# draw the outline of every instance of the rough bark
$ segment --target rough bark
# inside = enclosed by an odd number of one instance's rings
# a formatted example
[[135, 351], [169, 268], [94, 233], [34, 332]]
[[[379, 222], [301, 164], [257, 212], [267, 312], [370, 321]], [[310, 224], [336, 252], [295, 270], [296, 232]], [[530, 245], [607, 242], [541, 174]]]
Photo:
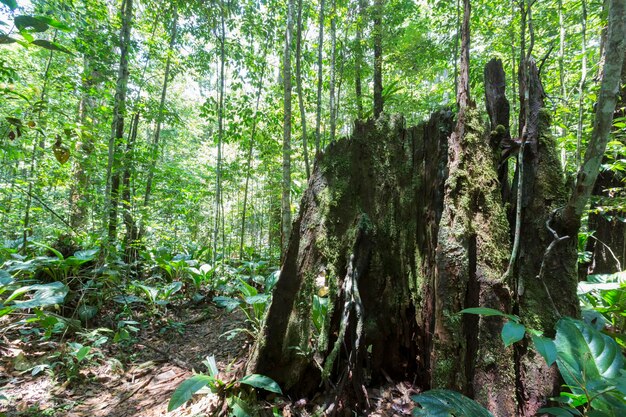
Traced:
[[510, 104], [505, 94], [506, 88], [506, 81], [505, 74], [501, 60], [494, 58], [488, 62], [484, 70], [485, 86], [485, 98], [487, 110], [490, 120], [490, 145], [493, 151], [495, 160], [498, 164], [498, 180], [500, 185], [503, 204], [509, 202], [510, 198], [510, 188], [508, 174], [508, 161], [506, 157], [503, 157], [503, 151], [506, 152], [506, 145], [511, 146], [510, 121]]
[[[302, 203], [299, 216], [295, 223], [288, 250], [268, 314], [261, 341], [256, 345], [248, 369], [275, 378], [286, 391], [303, 395], [317, 388], [322, 378], [334, 381], [344, 389], [336, 396], [347, 396], [363, 406], [362, 384], [370, 380], [380, 381], [385, 373], [393, 378], [411, 378], [417, 373], [425, 381], [430, 358], [424, 352], [429, 345], [431, 301], [423, 297], [423, 288], [430, 287], [428, 275], [434, 273], [431, 265], [442, 206], [442, 190], [446, 169], [446, 138], [451, 126], [451, 113], [435, 114], [430, 122], [412, 129], [404, 129], [402, 119], [356, 122], [353, 137], [332, 144], [318, 159]], [[311, 306], [318, 290], [328, 287], [329, 309], [324, 325], [319, 334], [313, 324]], [[342, 349], [344, 341], [349, 350]]]
[[[516, 260], [513, 286], [516, 303], [515, 311], [529, 328], [544, 330], [548, 336], [552, 333], [558, 318], [551, 295], [557, 293], [562, 313], [575, 316], [577, 311], [576, 282], [571, 280], [571, 273], [576, 261], [570, 264], [550, 264], [548, 268], [555, 270], [562, 269], [562, 273], [556, 275], [548, 281], [539, 278], [545, 253], [554, 239], [546, 225], [555, 210], [564, 205], [566, 198], [565, 187], [555, 141], [550, 132], [550, 118], [548, 110], [544, 108], [544, 94], [534, 59], [523, 62], [519, 72], [521, 89], [529, 92], [522, 95], [521, 109], [529, 109], [528, 117], [522, 115], [522, 130], [527, 132], [523, 163], [523, 179], [521, 208], [522, 212], [519, 241], [519, 253]], [[537, 409], [544, 405], [550, 396], [556, 393], [559, 385], [558, 374], [555, 367], [548, 368], [538, 354], [526, 345], [527, 341], [516, 346], [519, 414], [525, 416], [535, 415]], [[575, 239], [559, 242], [563, 250], [570, 250]], [[518, 192], [519, 165], [514, 180], [514, 195]]]

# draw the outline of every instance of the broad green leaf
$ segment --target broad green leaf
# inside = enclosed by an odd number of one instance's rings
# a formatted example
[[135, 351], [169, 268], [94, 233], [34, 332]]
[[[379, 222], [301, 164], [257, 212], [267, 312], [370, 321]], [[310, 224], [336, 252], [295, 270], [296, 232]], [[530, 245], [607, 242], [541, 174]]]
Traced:
[[71, 31], [71, 28], [67, 25], [51, 17], [45, 16], [37, 16], [37, 19], [46, 23], [51, 27], [58, 29], [62, 31], [67, 32]]
[[49, 25], [45, 22], [35, 17], [27, 15], [15, 16], [14, 22], [15, 26], [21, 31], [44, 32], [49, 28]]
[[15, 0], [0, 0], [0, 4], [1, 3], [7, 6], [12, 11], [14, 11], [17, 7], [17, 1]]
[[557, 353], [557, 365], [565, 381], [576, 395], [584, 393], [581, 387], [586, 387], [594, 381], [617, 378], [624, 367], [624, 361], [619, 347], [613, 339], [581, 321], [563, 317], [557, 324], [557, 331], [555, 342]]
[[257, 295], [258, 293], [257, 289], [241, 279], [240, 280], [240, 288], [243, 295], [248, 297]]
[[557, 357], [557, 352], [555, 344], [553, 340], [542, 336], [533, 334], [531, 337], [536, 349], [542, 356], [546, 362], [549, 367], [556, 361]]
[[237, 397], [230, 397], [230, 404], [232, 411], [232, 415], [236, 417], [251, 417], [255, 415], [250, 405], [241, 399]]
[[515, 322], [519, 322], [519, 317], [513, 315], [507, 314], [495, 309], [483, 307], [477, 307], [473, 308], [467, 308], [460, 311], [460, 313], [473, 314], [481, 315], [486, 316], [499, 316], [508, 318]]
[[17, 40], [4, 34], [1, 34], [0, 37], [0, 44], [9, 44], [17, 42]]
[[90, 261], [94, 259], [96, 254], [98, 254], [99, 250], [98, 248], [93, 248], [95, 249], [83, 250], [75, 252], [73, 256], [77, 259], [83, 261]]
[[511, 321], [507, 321], [503, 326], [501, 333], [501, 337], [504, 343], [505, 347], [507, 347], [523, 338], [526, 330], [525, 326], [518, 323]]
[[559, 417], [567, 417], [580, 416], [581, 414], [577, 409], [571, 408], [549, 407], [545, 407], [547, 408], [542, 408], [538, 410], [539, 414], [543, 413], [547, 413]]
[[245, 302], [250, 305], [260, 304], [264, 304], [268, 301], [269, 297], [269, 294], [258, 294], [253, 296], [245, 297]]
[[89, 346], [83, 346], [78, 350], [76, 354], [76, 358], [78, 362], [82, 362], [82, 361], [87, 355], [91, 350], [91, 347]]
[[411, 396], [412, 400], [419, 404], [422, 408], [416, 408], [412, 411], [414, 416], [433, 417], [467, 416], [476, 417], [494, 417], [491, 413], [475, 401], [457, 392], [449, 390], [437, 389], [428, 391], [418, 395]]
[[8, 272], [4, 270], [0, 270], [0, 287], [7, 286], [15, 282], [15, 281], [11, 274]]
[[215, 379], [209, 375], [197, 374], [182, 382], [173, 393], [168, 405], [168, 412], [173, 410], [181, 406], [190, 399], [192, 398], [193, 394], [207, 385]]
[[258, 374], [253, 374], [243, 377], [240, 381], [240, 383], [252, 386], [256, 388], [260, 388], [265, 390], [279, 394], [282, 394], [282, 391], [277, 383], [272, 379], [266, 376]]
[[24, 301], [14, 301], [14, 308], [26, 309], [49, 306], [49, 305], [62, 304], [69, 290], [69, 288], [61, 282], [54, 282], [47, 284], [39, 284], [22, 287], [14, 291], [13, 294], [5, 301], [7, 302], [11, 301], [24, 294], [31, 291], [35, 291], [31, 299]]
[[241, 302], [239, 300], [229, 297], [221, 296], [217, 296], [213, 298], [213, 302], [219, 307], [224, 308], [229, 312], [240, 306]]
[[42, 39], [38, 39], [31, 42], [34, 45], [50, 50], [63, 52], [72, 55], [74, 54], [68, 49], [61, 45], [57, 43]]

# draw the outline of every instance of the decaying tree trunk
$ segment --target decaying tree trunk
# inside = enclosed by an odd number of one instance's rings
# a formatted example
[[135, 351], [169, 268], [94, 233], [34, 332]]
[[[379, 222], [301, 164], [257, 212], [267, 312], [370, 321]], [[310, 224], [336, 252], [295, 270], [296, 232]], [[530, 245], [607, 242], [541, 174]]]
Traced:
[[[428, 123], [409, 129], [404, 128], [402, 119], [357, 122], [352, 138], [335, 142], [318, 158], [302, 202], [299, 216], [294, 224], [287, 254], [268, 314], [261, 342], [256, 347], [249, 365], [249, 370], [267, 375], [277, 380], [285, 390], [306, 394], [317, 388], [322, 378], [336, 383], [365, 407], [365, 400], [361, 386], [368, 380], [380, 381], [384, 374], [397, 378], [412, 377], [417, 373], [425, 378], [430, 359], [425, 353], [429, 342], [430, 323], [417, 318], [430, 319], [431, 302], [423, 297], [422, 288], [429, 285], [424, 273], [431, 274], [437, 235], [437, 225], [442, 213], [442, 190], [446, 172], [447, 140], [452, 124], [452, 114], [448, 112], [435, 113]], [[311, 307], [317, 294], [323, 295], [327, 287], [329, 303], [327, 318], [319, 332], [314, 325], [314, 312]]]
[[[285, 391], [298, 396], [312, 393], [323, 385], [329, 397], [324, 412], [332, 416], [337, 409], [366, 410], [369, 406], [365, 386], [388, 378], [412, 380], [419, 389], [451, 388], [472, 396], [497, 416], [533, 416], [559, 389], [559, 376], [555, 367], [549, 368], [526, 340], [505, 349], [499, 335], [503, 325], [502, 318], [458, 314], [464, 308], [482, 306], [519, 315], [526, 326], [553, 336], [555, 323], [563, 315], [577, 315], [576, 233], [605, 147], [618, 84], [614, 77], [622, 62], [608, 55], [592, 139], [572, 197], [566, 193], [537, 67], [529, 53], [524, 54], [519, 67], [522, 117], [519, 138], [511, 138], [501, 64], [491, 62], [486, 71], [486, 95], [491, 128], [482, 125], [481, 116], [469, 97], [469, 0], [464, 1], [465, 8], [456, 123], [450, 112], [436, 112], [426, 124], [406, 129], [401, 118], [357, 121], [352, 137], [336, 142], [318, 156], [291, 235], [286, 256], [261, 335], [246, 369], [275, 379]], [[503, 200], [500, 178], [504, 177], [503, 159], [517, 152], [518, 162], [508, 201]], [[612, 50], [624, 51], [624, 2], [613, 1], [622, 23], [609, 33]], [[513, 206], [514, 216], [507, 216], [505, 202]]]

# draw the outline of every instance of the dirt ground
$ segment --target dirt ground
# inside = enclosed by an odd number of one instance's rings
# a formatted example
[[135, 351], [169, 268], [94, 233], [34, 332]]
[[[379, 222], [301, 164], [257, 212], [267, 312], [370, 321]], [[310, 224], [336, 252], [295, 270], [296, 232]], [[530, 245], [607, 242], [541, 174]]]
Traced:
[[[124, 347], [110, 343], [92, 351], [93, 355], [87, 361], [81, 362], [80, 375], [75, 382], [69, 383], [61, 372], [40, 372], [32, 376], [33, 366], [52, 362], [50, 358], [62, 348], [60, 341], [42, 342], [39, 335], [30, 334], [24, 326], [12, 326], [17, 318], [0, 322], [0, 417], [33, 417], [38, 416], [61, 417], [154, 417], [211, 416], [224, 415], [224, 405], [215, 394], [196, 395], [187, 405], [167, 414], [167, 405], [173, 392], [179, 384], [195, 372], [207, 372], [202, 362], [208, 355], [214, 355], [222, 378], [227, 381], [243, 376], [243, 369], [252, 339], [246, 332], [238, 332], [235, 337], [229, 338], [224, 334], [232, 330], [245, 328], [245, 317], [239, 310], [229, 313], [212, 305], [201, 305], [168, 311], [159, 321], [154, 321], [137, 331], [134, 342]], [[369, 395], [373, 410], [370, 416], [409, 416], [413, 407], [409, 396], [415, 393], [410, 383], [390, 383], [386, 387], [369, 389]], [[311, 402], [305, 399], [285, 399], [274, 399], [274, 408], [281, 416], [311, 416]]]

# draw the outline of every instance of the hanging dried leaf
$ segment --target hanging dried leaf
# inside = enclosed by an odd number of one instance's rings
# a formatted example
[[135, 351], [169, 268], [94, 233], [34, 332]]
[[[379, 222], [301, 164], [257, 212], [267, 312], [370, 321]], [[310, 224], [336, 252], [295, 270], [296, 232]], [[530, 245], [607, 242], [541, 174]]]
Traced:
[[16, 135], [14, 131], [10, 131], [8, 135], [9, 139], [13, 141], [15, 139]]
[[70, 152], [67, 146], [64, 145], [61, 140], [61, 137], [57, 135], [56, 141], [53, 147], [53, 152], [55, 157], [60, 164], [65, 164], [69, 160]]

